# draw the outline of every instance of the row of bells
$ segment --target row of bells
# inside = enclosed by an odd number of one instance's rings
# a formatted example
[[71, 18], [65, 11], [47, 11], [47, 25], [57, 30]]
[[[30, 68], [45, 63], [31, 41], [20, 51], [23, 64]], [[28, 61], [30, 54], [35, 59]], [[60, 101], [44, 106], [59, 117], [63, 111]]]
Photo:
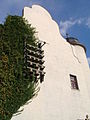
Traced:
[[43, 67], [43, 65], [45, 61], [43, 59], [44, 55], [44, 51], [40, 48], [27, 44], [24, 48], [24, 60], [26, 68], [29, 72], [27, 72], [31, 75], [29, 76], [33, 78], [33, 76], [36, 82], [37, 82], [39, 78], [41, 83], [42, 82], [44, 81], [45, 72], [43, 71], [45, 67], [44, 65]]

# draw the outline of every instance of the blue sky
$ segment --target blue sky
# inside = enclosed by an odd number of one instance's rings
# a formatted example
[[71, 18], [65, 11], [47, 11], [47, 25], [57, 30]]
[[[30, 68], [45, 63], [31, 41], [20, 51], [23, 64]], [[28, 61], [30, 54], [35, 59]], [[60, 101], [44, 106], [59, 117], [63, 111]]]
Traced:
[[86, 46], [87, 50], [87, 57], [90, 64], [90, 0], [0, 0], [0, 23], [2, 23], [4, 22], [7, 15], [22, 15], [22, 10], [24, 7], [25, 6], [31, 6], [33, 4], [38, 4], [42, 6], [47, 9], [50, 13], [52, 17], [58, 24], [59, 25], [61, 34], [64, 36], [65, 36], [67, 32], [69, 35], [69, 36], [78, 38], [80, 42]]

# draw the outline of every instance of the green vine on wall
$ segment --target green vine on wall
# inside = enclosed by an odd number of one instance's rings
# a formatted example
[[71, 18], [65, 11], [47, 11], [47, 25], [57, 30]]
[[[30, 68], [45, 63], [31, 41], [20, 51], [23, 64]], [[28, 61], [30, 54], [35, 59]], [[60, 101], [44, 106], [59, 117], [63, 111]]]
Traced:
[[[12, 118], [13, 114], [17, 113], [17, 112], [21, 105], [22, 106], [29, 100], [33, 98], [37, 93], [37, 83], [35, 83], [33, 79], [31, 81], [29, 73], [28, 75], [27, 73], [27, 77], [24, 77], [23, 74], [24, 60], [24, 40], [26, 40], [26, 42], [32, 45], [36, 46], [35, 29], [29, 24], [25, 20], [25, 19], [20, 16], [11, 16], [9, 15], [6, 19], [5, 23], [4, 24], [0, 24], [0, 120], [9, 120]], [[26, 72], [28, 72], [27, 70]]]

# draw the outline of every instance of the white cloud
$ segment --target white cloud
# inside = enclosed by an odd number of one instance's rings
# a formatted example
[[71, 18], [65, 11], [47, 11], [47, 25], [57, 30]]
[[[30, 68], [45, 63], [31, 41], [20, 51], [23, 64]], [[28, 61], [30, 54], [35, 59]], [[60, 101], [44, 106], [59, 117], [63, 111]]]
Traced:
[[88, 63], [90, 67], [90, 57], [87, 58], [88, 62]]
[[89, 17], [86, 22], [86, 24], [88, 27], [89, 29], [90, 27], [90, 17]]
[[75, 19], [77, 20], [69, 19], [71, 20], [61, 21], [60, 22], [60, 30], [61, 34], [65, 36], [68, 30], [69, 29], [76, 24], [81, 24], [83, 21], [83, 19]]
[[60, 21], [60, 31], [63, 36], [65, 36], [69, 29], [73, 27], [71, 26], [77, 25], [75, 24], [87, 26], [90, 30], [90, 17], [86, 18], [75, 19], [71, 18], [71, 19], [64, 21]]

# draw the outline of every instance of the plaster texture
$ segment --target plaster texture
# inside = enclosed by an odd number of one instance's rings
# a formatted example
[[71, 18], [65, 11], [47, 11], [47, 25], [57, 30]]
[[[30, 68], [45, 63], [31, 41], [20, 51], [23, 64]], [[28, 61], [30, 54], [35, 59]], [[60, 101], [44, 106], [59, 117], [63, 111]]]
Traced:
[[[58, 25], [57, 24], [52, 18], [49, 13], [45, 9], [38, 5], [33, 5], [31, 8], [27, 7], [25, 7], [23, 12], [23, 16], [32, 26], [36, 28], [37, 33], [37, 37], [41, 40], [46, 42], [46, 43], [43, 47], [45, 58], [44, 56], [45, 64], [45, 71], [46, 73], [44, 81], [40, 86], [40, 92], [39, 92], [37, 97], [33, 99], [31, 103], [27, 105], [24, 106], [24, 111], [19, 115], [12, 118], [12, 120], [70, 120], [85, 119], [86, 114], [90, 115], [90, 71], [87, 60], [85, 52], [83, 48], [83, 47], [76, 45], [75, 46], [70, 44], [61, 36]], [[77, 90], [71, 89], [70, 76], [69, 77], [70, 74], [75, 75], [77, 76], [78, 86], [79, 86], [79, 90]]]

